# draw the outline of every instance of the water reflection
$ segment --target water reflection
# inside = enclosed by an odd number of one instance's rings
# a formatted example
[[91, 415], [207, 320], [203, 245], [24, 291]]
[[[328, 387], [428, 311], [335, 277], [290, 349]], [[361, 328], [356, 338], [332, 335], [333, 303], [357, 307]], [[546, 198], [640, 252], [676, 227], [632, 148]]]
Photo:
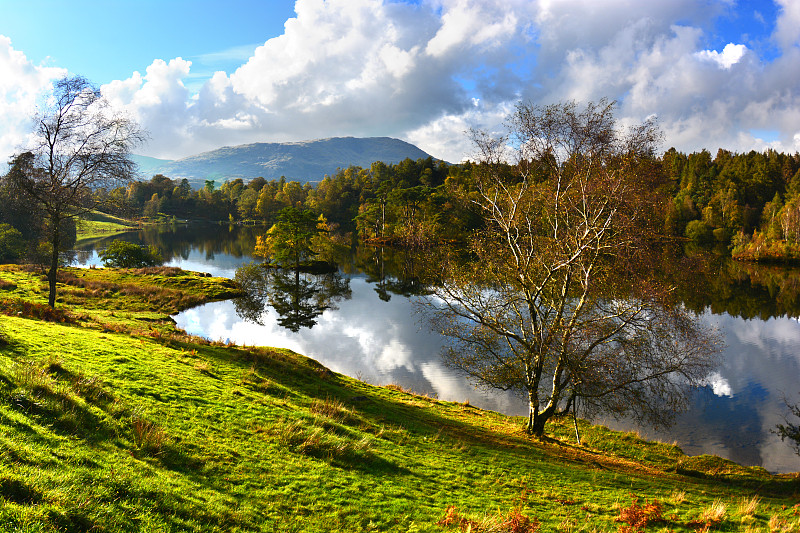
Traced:
[[[678, 417], [674, 426], [663, 432], [611, 420], [596, 420], [618, 429], [636, 429], [645, 436], [678, 443], [689, 454], [712, 453], [749, 465], [761, 465], [771, 471], [800, 471], [800, 458], [771, 431], [789, 414], [782, 399], [784, 394], [793, 402], [800, 402], [800, 325], [795, 318], [800, 314], [800, 271], [757, 267], [714, 260], [677, 268], [684, 304], [705, 314], [703, 319], [719, 327], [727, 342], [722, 365], [694, 397], [690, 411]], [[414, 312], [412, 299], [423, 290], [415, 271], [421, 258], [389, 250], [363, 249], [340, 261], [342, 281], [348, 279], [349, 295], [314, 317], [314, 327], [289, 331], [278, 322], [279, 315], [272, 310], [258, 315], [262, 325], [240, 318], [233, 302], [217, 302], [176, 315], [177, 325], [191, 333], [242, 344], [284, 347], [315, 358], [333, 370], [376, 384], [396, 383], [418, 392], [453, 401], [469, 400], [474, 405], [514, 415], [526, 414], [525, 403], [513, 395], [479, 392], [440, 362], [441, 339], [429, 331]], [[212, 226], [208, 231], [188, 228], [159, 235], [137, 233], [125, 237], [132, 241], [159, 246], [171, 265], [233, 278], [236, 269], [253, 260], [247, 254], [261, 229]]]
[[232, 300], [238, 317], [263, 326], [265, 316], [271, 307], [277, 314], [277, 324], [297, 333], [301, 328], [312, 328], [317, 322], [317, 318], [327, 310], [338, 310], [337, 303], [341, 300], [351, 298], [349, 278], [343, 278], [338, 272], [312, 273], [273, 268], [269, 268], [264, 265], [252, 263], [236, 269], [235, 280], [244, 292], [245, 296]]
[[[787, 472], [800, 470], [800, 458], [772, 432], [787, 413], [783, 400], [784, 394], [794, 402], [798, 402], [798, 377], [800, 373], [800, 324], [794, 318], [773, 318], [766, 321], [736, 317], [725, 314], [706, 314], [705, 320], [719, 327], [724, 334], [727, 346], [723, 354], [723, 363], [709, 385], [696, 394], [690, 410], [677, 418], [675, 425], [668, 430], [659, 432], [643, 428], [640, 433], [668, 442], [677, 442], [685, 452], [691, 454], [710, 453], [729, 458], [742, 464], [763, 466], [771, 471]], [[631, 430], [633, 426], [610, 421], [609, 426]]]
[[262, 325], [238, 316], [233, 301], [217, 302], [188, 310], [175, 316], [177, 326], [193, 334], [201, 334], [209, 338], [249, 345], [264, 345], [288, 348], [316, 359], [334, 371], [356, 377], [373, 384], [399, 384], [416, 392], [454, 401], [469, 401], [489, 409], [520, 415], [525, 413], [525, 403], [512, 395], [485, 394], [475, 390], [463, 379], [444, 367], [439, 358], [441, 339], [416, 320], [412, 301], [407, 298], [393, 298], [387, 303], [379, 302], [372, 285], [362, 277], [350, 279], [351, 298], [341, 302], [338, 311], [322, 313], [313, 329], [302, 329], [295, 333], [281, 326], [275, 313], [261, 314]]
[[141, 230], [110, 235], [101, 239], [79, 243], [75, 265], [86, 267], [103, 265], [97, 253], [117, 238], [138, 244], [155, 246], [161, 253], [167, 266], [174, 266], [191, 271], [207, 272], [215, 276], [233, 278], [237, 268], [252, 262], [251, 253], [255, 244], [256, 235], [264, 232], [264, 227], [246, 227], [212, 224], [194, 224], [151, 227]]

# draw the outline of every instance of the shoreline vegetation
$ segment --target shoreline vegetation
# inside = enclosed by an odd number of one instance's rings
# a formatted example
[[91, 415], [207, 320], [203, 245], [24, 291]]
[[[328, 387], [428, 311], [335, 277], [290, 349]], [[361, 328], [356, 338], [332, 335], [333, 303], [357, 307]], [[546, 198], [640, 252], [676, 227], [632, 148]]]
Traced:
[[443, 402], [391, 384], [375, 385], [337, 374], [313, 360], [287, 350], [212, 342], [178, 331], [169, 315], [202, 303], [237, 296], [233, 281], [167, 267], [140, 269], [63, 269], [59, 274], [59, 304], [55, 310], [47, 306], [47, 280], [33, 268], [0, 265], [0, 524], [8, 531], [565, 531], [797, 531], [800, 527], [799, 474], [774, 475], [759, 467], [745, 467], [715, 456], [685, 456], [677, 446], [641, 440], [635, 433], [619, 433], [578, 420], [582, 444], [576, 445], [572, 418], [548, 422], [543, 439], [526, 436], [521, 419], [475, 408], [467, 402]]
[[[350, 166], [313, 183], [292, 180], [255, 177], [248, 182], [240, 178], [216, 182], [208, 179], [203, 188], [193, 190], [187, 181], [156, 174], [148, 181], [134, 181], [126, 188], [97, 191], [97, 201], [115, 215], [152, 220], [186, 219], [202, 215], [206, 220], [248, 224], [256, 222], [270, 227], [283, 208], [292, 207], [309, 210], [326, 218], [332, 233], [363, 242], [414, 245], [459, 240], [481, 228], [481, 218], [473, 203], [476, 181], [486, 167], [473, 162], [450, 164], [428, 158], [387, 164], [377, 161], [367, 167]], [[670, 149], [660, 155], [651, 154], [652, 172], [664, 182], [659, 189], [665, 200], [654, 215], [661, 239], [731, 252], [740, 260], [797, 262], [800, 249], [800, 155], [768, 151], [737, 153], [721, 149], [714, 155], [705, 150], [687, 154]], [[763, 255], [747, 242], [759, 239], [770, 250]], [[513, 165], [502, 164], [498, 171], [512, 177], [519, 172]]]

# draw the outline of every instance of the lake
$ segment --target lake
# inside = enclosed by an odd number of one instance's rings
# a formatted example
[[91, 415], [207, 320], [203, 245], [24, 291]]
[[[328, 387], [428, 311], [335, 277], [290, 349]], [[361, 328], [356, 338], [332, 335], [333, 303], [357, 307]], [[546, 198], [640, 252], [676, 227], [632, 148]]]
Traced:
[[[414, 277], [414, 258], [392, 250], [362, 249], [342, 264], [336, 279], [304, 280], [331, 292], [326, 299], [308, 299], [320, 308], [299, 320], [289, 320], [271, 308], [247, 313], [231, 301], [215, 302], [175, 315], [177, 326], [192, 334], [239, 344], [284, 347], [314, 358], [333, 370], [377, 385], [396, 384], [413, 391], [451, 401], [468, 401], [473, 405], [513, 415], [527, 414], [526, 402], [510, 394], [488, 393], [476, 390], [465, 379], [444, 366], [439, 357], [441, 338], [430, 332], [413, 306], [420, 288]], [[783, 398], [800, 403], [800, 297], [799, 271], [721, 263], [712, 281], [687, 278], [683, 293], [689, 308], [703, 310], [703, 319], [721, 330], [726, 344], [718, 370], [708, 377], [707, 385], [694, 394], [690, 410], [680, 416], [668, 431], [635, 426], [624, 421], [598, 419], [593, 421], [618, 429], [635, 429], [643, 436], [679, 445], [687, 454], [715, 454], [746, 465], [759, 465], [774, 473], [800, 471], [800, 457], [771, 431], [789, 415]], [[130, 232], [116, 238], [158, 246], [169, 265], [233, 278], [238, 268], [250, 263], [256, 234], [264, 228], [211, 225], [191, 225]], [[111, 241], [111, 237], [79, 248], [76, 265], [99, 265], [96, 251]]]

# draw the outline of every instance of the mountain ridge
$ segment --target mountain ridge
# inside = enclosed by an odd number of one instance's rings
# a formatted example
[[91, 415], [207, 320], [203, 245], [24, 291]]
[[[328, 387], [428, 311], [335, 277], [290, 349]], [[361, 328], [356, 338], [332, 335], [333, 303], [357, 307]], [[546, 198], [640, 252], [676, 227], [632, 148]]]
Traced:
[[186, 179], [195, 187], [201, 187], [207, 179], [218, 183], [239, 178], [247, 181], [259, 176], [268, 179], [277, 179], [281, 177], [302, 182], [319, 181], [326, 175], [332, 175], [337, 169], [352, 166], [369, 167], [374, 161], [381, 161], [388, 164], [397, 163], [407, 158], [414, 160], [433, 157], [411, 143], [390, 137], [331, 137], [322, 139], [276, 143], [253, 143], [222, 147], [176, 160], [167, 160], [138, 156], [133, 157], [140, 167], [140, 177], [147, 179], [155, 174], [162, 174], [172, 179]]

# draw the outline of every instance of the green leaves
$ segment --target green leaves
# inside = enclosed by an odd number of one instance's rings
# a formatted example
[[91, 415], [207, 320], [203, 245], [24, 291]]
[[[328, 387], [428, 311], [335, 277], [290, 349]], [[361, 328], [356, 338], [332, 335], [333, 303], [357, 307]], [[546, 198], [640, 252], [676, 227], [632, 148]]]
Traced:
[[273, 263], [281, 267], [297, 269], [304, 263], [312, 259], [316, 254], [314, 246], [314, 238], [327, 231], [324, 219], [320, 220], [312, 211], [298, 209], [294, 207], [287, 207], [280, 211], [277, 222], [270, 229], [264, 237], [258, 237], [254, 255], [270, 258]]
[[105, 267], [128, 268], [139, 268], [153, 266], [160, 266], [164, 261], [159, 251], [151, 245], [145, 247], [130, 242], [119, 240], [114, 240], [108, 247], [99, 254], [101, 259]]

